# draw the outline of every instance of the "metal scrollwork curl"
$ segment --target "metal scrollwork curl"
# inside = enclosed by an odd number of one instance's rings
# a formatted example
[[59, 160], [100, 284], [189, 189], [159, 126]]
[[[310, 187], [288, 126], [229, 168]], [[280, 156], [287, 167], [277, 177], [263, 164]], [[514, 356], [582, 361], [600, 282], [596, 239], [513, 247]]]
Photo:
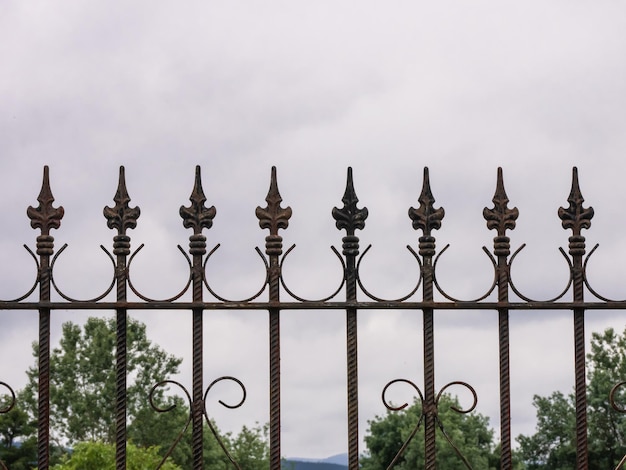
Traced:
[[106, 254], [112, 263], [113, 267], [113, 273], [112, 280], [105, 292], [94, 298], [86, 300], [75, 299], [67, 295], [58, 287], [54, 278], [54, 267], [58, 257], [69, 246], [65, 243], [54, 256], [51, 261], [50, 270], [50, 277], [51, 283], [57, 293], [64, 299], [70, 302], [96, 302], [104, 298], [111, 292], [115, 285], [115, 261], [111, 253], [102, 245], [99, 246]]
[[225, 302], [232, 302], [247, 303], [259, 297], [265, 290], [269, 281], [269, 266], [265, 257], [259, 248], [255, 246], [255, 250], [264, 263], [266, 273], [263, 284], [259, 291], [247, 298], [240, 300], [231, 300], [217, 294], [209, 284], [206, 278], [206, 267], [210, 258], [221, 245], [218, 243], [207, 255], [203, 265], [203, 283], [211, 294], [220, 301]]
[[[317, 300], [306, 299], [300, 296], [296, 295], [293, 291], [289, 289], [286, 283], [282, 274], [283, 270], [283, 264], [288, 254], [294, 249], [296, 245], [294, 243], [285, 253], [282, 257], [280, 263], [280, 270], [281, 274], [280, 278], [281, 284], [285, 290], [290, 296], [298, 301], [303, 302], [324, 302], [330, 300], [336, 296], [342, 289], [345, 284], [345, 276], [342, 276], [342, 281], [338, 288], [330, 295], [321, 299]], [[343, 258], [335, 247], [331, 245], [331, 249], [339, 260], [342, 266], [342, 272], [345, 272], [346, 266]]]
[[192, 400], [190, 395], [183, 385], [173, 380], [164, 380], [154, 385], [150, 391], [149, 396], [149, 401], [152, 408], [159, 413], [165, 413], [171, 411], [177, 406], [175, 403], [169, 406], [162, 408], [154, 402], [154, 395], [157, 388], [169, 385], [175, 385], [183, 391], [187, 398], [189, 405], [189, 415], [183, 428], [177, 436], [174, 442], [168, 450], [158, 466], [156, 470], [160, 469], [178, 444], [189, 427], [192, 420]]
[[[438, 261], [441, 256], [448, 249], [450, 245], [448, 244], [438, 253], [434, 260], [433, 265], [433, 280], [434, 284], [441, 295], [442, 295], [447, 299], [454, 302], [463, 302], [463, 300], [455, 298], [446, 293], [441, 287], [437, 279], [436, 273], [436, 269]], [[489, 296], [494, 290], [497, 284], [497, 262], [493, 256], [486, 247], [483, 247], [483, 250], [486, 254], [490, 260], [492, 264], [494, 274], [493, 281], [490, 287], [485, 294], [475, 299], [468, 301], [471, 302], [477, 302], [483, 300]]]
[[600, 294], [595, 290], [591, 286], [587, 276], [587, 265], [589, 260], [592, 255], [597, 249], [600, 246], [597, 243], [585, 258], [583, 266], [583, 279], [585, 284], [587, 288], [591, 293], [593, 295], [597, 298], [603, 301], [608, 302], [622, 302], [626, 301], [626, 300], [618, 300], [610, 299]]
[[[23, 300], [30, 296], [36, 289], [39, 282], [39, 274], [38, 274], [32, 286], [27, 293], [17, 298], [9, 300], [0, 300], [0, 302], [18, 302]], [[37, 269], [37, 273], [39, 273], [40, 267], [37, 257], [31, 249], [25, 244], [23, 246], [32, 257], [35, 263]]]
[[373, 300], [380, 302], [401, 302], [406, 300], [413, 296], [418, 290], [423, 278], [422, 273], [422, 263], [418, 255], [410, 245], [407, 245], [407, 248], [416, 259], [420, 268], [419, 276], [417, 283], [413, 289], [406, 295], [397, 299], [391, 300], [383, 299], [372, 294], [365, 288], [361, 280], [360, 275], [360, 268], [361, 262], [366, 254], [372, 246], [371, 243], [364, 251], [360, 256], [357, 263], [357, 281], [360, 288], [365, 295]]
[[[569, 290], [573, 281], [573, 265], [570, 259], [567, 255], [562, 247], [560, 247], [559, 251], [562, 255], [568, 264], [569, 278], [566, 286], [561, 293], [554, 297], [546, 300], [536, 300], [522, 294], [516, 287], [513, 280], [511, 271], [509, 274], [509, 283], [513, 292], [524, 301], [531, 302], [555, 302], [563, 297]], [[526, 244], [522, 244], [513, 254], [510, 259], [509, 265], [512, 272], [512, 264], [518, 254], [525, 248]]]
[[131, 264], [134, 258], [144, 246], [142, 243], [132, 254], [129, 259], [127, 269], [128, 274], [127, 275], [128, 285], [132, 292], [141, 299], [147, 302], [171, 302], [176, 300], [183, 296], [187, 291], [192, 281], [192, 263], [189, 257], [180, 245], [177, 245], [178, 250], [180, 251], [186, 260], [189, 268], [189, 276], [183, 289], [178, 293], [172, 297], [161, 300], [148, 298], [148, 297], [141, 294], [134, 286], [131, 280], [130, 269]]
[[[382, 402], [389, 411], [402, 411], [410, 405], [406, 402], [402, 405], [398, 406], [394, 406], [386, 400], [386, 392], [393, 384], [400, 383], [405, 383], [410, 385], [417, 393], [423, 411], [424, 403], [424, 398], [422, 393], [417, 385], [411, 381], [406, 379], [395, 379], [387, 383], [382, 392]], [[416, 425], [393, 459], [387, 467], [387, 470], [391, 469], [399, 460], [414, 437], [417, 433], [424, 419], [424, 413], [422, 411]]]
[[[455, 406], [449, 407], [454, 411], [463, 414], [471, 413], [477, 405], [478, 401], [478, 397], [474, 388], [470, 385], [461, 381], [453, 381], [444, 386], [439, 392], [435, 400], [435, 407], [438, 409], [440, 399], [446, 389], [455, 385], [460, 385], [468, 389], [472, 393], [473, 399], [472, 405], [466, 409], [459, 408]], [[448, 434], [445, 430], [437, 412], [435, 419], [442, 433], [457, 455], [463, 462], [466, 467], [470, 470], [472, 470], [472, 467], [467, 459], [453, 442]]]
[[234, 405], [230, 405], [221, 400], [217, 401], [223, 406], [230, 409], [235, 409], [240, 407], [245, 402], [247, 394], [244, 384], [237, 378], [230, 376], [223, 376], [214, 380], [208, 387], [204, 395], [204, 408], [203, 412], [208, 425], [213, 435], [229, 460], [238, 470], [242, 469], [234, 459], [224, 444], [212, 423], [206, 409], [206, 399], [212, 387], [221, 381], [228, 380], [232, 381], [239, 385], [242, 391], [242, 397], [240, 401]]

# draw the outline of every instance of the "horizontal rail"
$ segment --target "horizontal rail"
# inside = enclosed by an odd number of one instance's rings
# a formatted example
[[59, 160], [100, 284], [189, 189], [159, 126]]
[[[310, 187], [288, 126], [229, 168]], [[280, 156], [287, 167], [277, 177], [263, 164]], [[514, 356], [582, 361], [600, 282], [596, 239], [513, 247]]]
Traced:
[[502, 309], [517, 310], [572, 310], [576, 309], [591, 310], [626, 310], [626, 301], [606, 302], [513, 302], [509, 303], [493, 302], [315, 302], [230, 302], [226, 303], [216, 302], [73, 302], [12, 302], [0, 303], [0, 310], [36, 310], [40, 309], [61, 310], [114, 310], [118, 309], [137, 310], [191, 310], [195, 309], [212, 310], [267, 310], [271, 309], [288, 310], [343, 310], [347, 309], [368, 310], [421, 310], [425, 309], [444, 310], [498, 310]]

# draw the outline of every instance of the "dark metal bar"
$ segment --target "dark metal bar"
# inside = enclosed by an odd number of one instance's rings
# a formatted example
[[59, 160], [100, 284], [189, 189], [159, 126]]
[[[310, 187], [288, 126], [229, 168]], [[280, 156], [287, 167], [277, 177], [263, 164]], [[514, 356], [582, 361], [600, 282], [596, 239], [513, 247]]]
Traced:
[[[509, 200], [504, 187], [502, 169], [498, 168], [496, 191], [492, 200], [494, 204], [494, 209], [485, 208], [483, 214], [489, 229], [496, 229], [497, 235], [494, 239], [494, 253], [498, 259], [497, 269], [498, 301], [504, 304], [508, 303], [508, 295], [510, 266], [507, 259], [510, 254], [510, 239], [506, 235], [506, 229], [514, 229], [519, 213], [518, 208], [508, 209]], [[498, 309], [499, 340], [500, 406], [501, 448], [500, 469], [505, 470], [512, 469], [510, 383], [509, 308], [503, 307]]]
[[[435, 253], [435, 237], [431, 236], [432, 230], [440, 228], [445, 212], [443, 208], [434, 209], [434, 200], [430, 186], [428, 167], [424, 169], [424, 176], [422, 190], [418, 200], [420, 204], [417, 209], [411, 207], [408, 213], [413, 222], [413, 229], [423, 231], [423, 236], [419, 238], [419, 253], [422, 258], [422, 293], [424, 302], [432, 302], [434, 294], [434, 278], [433, 257]], [[435, 392], [435, 364], [433, 307], [422, 308], [423, 315], [424, 357], [424, 392], [423, 409], [425, 436], [425, 469], [431, 470], [436, 468], [436, 420], [437, 406]]]
[[[585, 238], [580, 234], [583, 228], [589, 229], [594, 212], [592, 207], [583, 208], [584, 199], [579, 186], [577, 168], [573, 167], [573, 171], [571, 192], [568, 198], [569, 205], [567, 209], [562, 207], [557, 211], [562, 223], [563, 228], [572, 230], [572, 234], [569, 238], [569, 253], [572, 258], [573, 298], [575, 302], [584, 302], [584, 280], [583, 257], [585, 253]], [[577, 469], [582, 470], [588, 469], [587, 409], [585, 366], [584, 309], [577, 305], [573, 308], [574, 320], [575, 370], [576, 433], [576, 453]]]
[[133, 208], [129, 207], [130, 198], [126, 187], [124, 166], [121, 166], [119, 172], [118, 186], [114, 197], [115, 207], [104, 207], [103, 213], [110, 229], [117, 229], [118, 234], [113, 237], [113, 253], [116, 257], [116, 296], [118, 303], [116, 310], [116, 402], [115, 407], [116, 439], [116, 470], [125, 470], [126, 466], [127, 406], [127, 308], [121, 305], [127, 301], [127, 258], [130, 253], [130, 237], [125, 233], [129, 229], [135, 228], [141, 210], [137, 207]]
[[[354, 189], [352, 174], [352, 169], [348, 168], [347, 182], [345, 192], [342, 200], [344, 204], [343, 209], [333, 208], [332, 215], [336, 222], [336, 226], [339, 230], [346, 229], [346, 235], [342, 240], [343, 255], [346, 259], [346, 266], [344, 275], [346, 283], [346, 301], [355, 303], [357, 296], [357, 281], [356, 258], [359, 252], [359, 239], [355, 234], [356, 229], [363, 229], [369, 212], [365, 207], [361, 209], [357, 208], [358, 199]], [[358, 345], [357, 308], [347, 307], [346, 312], [347, 375], [348, 440], [349, 470], [358, 470], [359, 466], [358, 403]]]
[[267, 302], [162, 302], [158, 301], [149, 303], [139, 302], [101, 302], [93, 303], [81, 302], [42, 302], [0, 303], [0, 310], [36, 310], [43, 308], [54, 310], [113, 310], [120, 308], [131, 310], [190, 310], [194, 308], [201, 308], [205, 310], [268, 310], [273, 307], [288, 311], [303, 310], [345, 310], [349, 308], [360, 310], [414, 310], [419, 311], [429, 308], [436, 310], [492, 310], [497, 311], [502, 308], [520, 311], [552, 311], [580, 309], [585, 310], [626, 310], [626, 301], [604, 302], [510, 302], [505, 304], [497, 302], [447, 302], [431, 301], [409, 302], [366, 302], [358, 301], [344, 302], [340, 301], [332, 302], [288, 302], [282, 301], [278, 304]]
[[[265, 252], [270, 260], [267, 277], [269, 286], [269, 303], [274, 305], [280, 302], [280, 285], [281, 271], [279, 258], [282, 253], [282, 237], [278, 234], [278, 230], [287, 228], [292, 212], [291, 207], [283, 208], [279, 207], [282, 199], [278, 189], [276, 173], [276, 168], [272, 166], [270, 187], [266, 199], [267, 204], [265, 208], [257, 207], [256, 212], [260, 227], [269, 229], [270, 235], [266, 237]], [[269, 316], [270, 408], [270, 470], [281, 470], [281, 400], [280, 361], [281, 357], [280, 340], [280, 308], [269, 307]]]
[[[211, 228], [216, 212], [214, 205], [209, 208], [205, 207], [206, 198], [202, 187], [200, 167], [196, 165], [194, 185], [190, 198], [191, 203], [190, 207], [181, 207], [179, 212], [183, 220], [184, 227], [193, 229], [194, 234], [189, 237], [189, 252], [192, 256], [192, 295], [194, 303], [201, 303], [203, 298], [203, 283], [204, 279], [203, 258], [206, 253], [206, 237], [202, 235], [202, 230]], [[203, 350], [203, 308], [199, 306], [193, 306], [192, 311], [192, 401], [191, 409], [192, 419], [192, 454], [193, 470], [199, 470], [203, 468], [203, 423], [204, 419]]]
[[[40, 303], [50, 302], [51, 275], [50, 270], [50, 258], [54, 251], [54, 238], [49, 234], [52, 228], [58, 229], [64, 214], [63, 207], [53, 208], [54, 198], [51, 191], [49, 181], [49, 169], [45, 165], [41, 191], [37, 199], [40, 205], [36, 208], [29, 206], [26, 213], [31, 220], [31, 227], [41, 229], [41, 235], [37, 237], [37, 253], [40, 257], [38, 277], [40, 289], [39, 293]], [[47, 470], [49, 466], [50, 396], [50, 308], [39, 306], [39, 313], [38, 392], [38, 469]]]

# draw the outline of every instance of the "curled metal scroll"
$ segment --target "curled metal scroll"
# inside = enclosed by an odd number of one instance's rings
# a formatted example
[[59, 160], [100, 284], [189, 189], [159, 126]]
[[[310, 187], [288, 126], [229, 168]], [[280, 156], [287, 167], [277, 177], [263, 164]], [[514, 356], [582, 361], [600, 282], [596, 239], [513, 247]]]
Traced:
[[172, 297], [162, 300], [149, 298], [143, 295], [136, 289], [132, 283], [130, 273], [130, 267], [134, 258], [144, 246], [142, 243], [132, 254], [128, 260], [127, 271], [127, 277], [128, 285], [132, 292], [141, 299], [147, 302], [171, 302], [176, 300], [183, 296], [188, 290], [192, 280], [192, 276], [191, 271], [192, 267], [192, 263], [188, 256], [180, 245], [177, 245], [177, 247], [187, 261], [189, 268], [189, 276], [183, 289], [178, 293]]
[[616, 411], [620, 413], [626, 413], [626, 407], [621, 407], [616, 403], [616, 399], [615, 395], [616, 395], [618, 389], [623, 386], [626, 385], [626, 381], [622, 381], [613, 386], [610, 392], [609, 397], [609, 401], [611, 405], [612, 408]]
[[0, 410], [0, 414], [4, 414], [7, 413], [12, 410], [16, 403], [16, 395], [13, 389], [7, 383], [0, 381], [0, 386], [6, 388], [9, 392], [11, 396], [11, 398], [8, 404], [3, 406]]
[[111, 292], [115, 285], [115, 260], [109, 251], [102, 245], [99, 247], [107, 254], [113, 265], [113, 275], [112, 280], [105, 292], [94, 298], [86, 300], [75, 299], [63, 293], [57, 285], [54, 279], [54, 268], [56, 261], [59, 256], [68, 246], [68, 244], [64, 244], [52, 258], [50, 268], [50, 277], [52, 285], [57, 293], [64, 299], [70, 302], [96, 302], [104, 298]]
[[164, 380], [154, 385], [150, 391], [149, 396], [149, 401], [152, 408], [159, 413], [164, 413], [172, 410], [178, 405], [174, 404], [164, 408], [161, 408], [154, 403], [154, 393], [158, 387], [169, 385], [176, 385], [185, 393], [189, 406], [189, 414], [186, 422], [183, 428], [177, 436], [174, 442], [168, 450], [156, 469], [159, 470], [170, 456], [173, 451], [178, 444], [189, 427], [192, 420], [192, 399], [185, 387], [173, 380]]
[[[616, 402], [616, 398], [615, 396], [619, 388], [626, 385], [626, 381], [622, 381], [613, 386], [609, 394], [609, 401], [612, 408], [616, 411], [620, 413], [626, 413], [626, 408], [619, 406]], [[623, 468], [626, 464], [626, 454], [618, 464], [615, 468], [615, 470], [619, 470]]]
[[388, 383], [383, 389], [382, 394], [382, 402], [389, 411], [401, 411], [410, 405], [406, 402], [400, 406], [394, 406], [387, 402], [386, 393], [390, 386], [396, 383], [406, 383], [413, 387], [417, 393], [422, 407], [422, 412], [416, 425], [409, 436], [388, 466], [386, 470], [390, 470], [398, 461], [418, 431], [423, 421], [424, 417], [423, 406], [424, 408], [424, 399], [421, 391], [412, 381], [405, 379], [394, 379]]
[[[154, 402], [154, 395], [157, 388], [168, 385], [174, 385], [180, 388], [184, 393], [187, 399], [189, 406], [189, 414], [184, 426], [177, 436], [174, 442], [168, 450], [158, 466], [156, 470], [160, 469], [176, 447], [191, 424], [194, 404], [190, 394], [185, 387], [176, 381], [170, 380], [164, 380], [154, 385], [150, 391], [149, 396], [149, 401], [152, 408], [159, 413], [164, 413], [172, 410], [178, 405], [174, 404], [162, 408]], [[242, 388], [242, 398], [238, 403], [231, 405], [221, 400], [217, 401], [223, 406], [230, 409], [235, 409], [241, 406], [245, 402], [247, 394], [244, 384], [237, 378], [230, 376], [223, 376], [214, 380], [206, 389], [203, 399], [203, 414], [207, 422], [208, 426], [219, 445], [231, 463], [239, 470], [242, 469], [232, 456], [221, 439], [206, 410], [206, 399], [212, 387], [221, 381], [228, 380], [235, 382]]]
[[[6, 383], [0, 381], [0, 386], [6, 388], [10, 392], [11, 398], [8, 404], [0, 408], [0, 414], [5, 414], [12, 410], [16, 403], [16, 397], [15, 393], [11, 387]], [[8, 468], [2, 460], [0, 460], [0, 468], [3, 470], [8, 470]]]
[[[344, 276], [346, 275], [342, 276], [342, 281], [339, 287], [330, 295], [321, 299], [317, 300], [306, 299], [300, 296], [296, 295], [293, 291], [289, 289], [286, 283], [282, 274], [283, 270], [283, 264], [288, 254], [294, 249], [296, 245], [294, 243], [285, 253], [282, 257], [280, 263], [280, 267], [281, 277], [280, 275], [281, 284], [287, 293], [293, 298], [298, 301], [303, 302], [324, 302], [329, 300], [335, 297], [342, 289], [346, 281]], [[331, 246], [331, 249], [335, 254], [341, 263], [342, 267], [342, 271], [345, 272], [346, 266], [344, 261], [342, 257], [334, 246]]]
[[[438, 408], [440, 398], [445, 390], [450, 387], [456, 385], [460, 385], [466, 387], [473, 394], [473, 403], [471, 407], [467, 409], [462, 409], [455, 406], [449, 407], [454, 411], [463, 414], [471, 413], [477, 405], [478, 401], [478, 397], [474, 388], [465, 382], [457, 381], [453, 381], [443, 387], [438, 394], [435, 400], [435, 406]], [[472, 467], [467, 459], [453, 442], [445, 430], [442, 422], [437, 413], [436, 417], [436, 421], [442, 433], [457, 455], [463, 462], [468, 469], [472, 470]]]
[[363, 293], [368, 297], [376, 301], [381, 302], [401, 302], [408, 299], [413, 296], [418, 289], [422, 281], [422, 264], [420, 259], [418, 255], [410, 245], [407, 245], [407, 248], [415, 258], [418, 263], [420, 268], [419, 277], [416, 285], [410, 293], [404, 296], [397, 299], [392, 300], [388, 300], [375, 296], [368, 291], [364, 286], [361, 280], [360, 275], [360, 266], [361, 262], [366, 254], [370, 249], [373, 246], [370, 244], [359, 257], [356, 268], [357, 272], [357, 281]]
[[37, 257], [31, 249], [25, 244], [23, 246], [32, 257], [36, 265], [37, 271], [37, 275], [34, 283], [27, 293], [15, 299], [7, 300], [0, 300], [0, 302], [18, 302], [23, 300], [30, 296], [36, 289], [39, 282], [39, 272], [40, 266]]
[[258, 292], [251, 296], [247, 298], [240, 300], [235, 300], [227, 299], [217, 294], [210, 286], [206, 278], [206, 266], [210, 258], [213, 254], [220, 246], [218, 243], [207, 255], [203, 265], [203, 281], [208, 290], [214, 297], [220, 301], [225, 302], [229, 302], [242, 303], [249, 302], [259, 297], [265, 290], [268, 284], [269, 280], [269, 266], [266, 259], [259, 248], [255, 246], [255, 250], [264, 263], [266, 270], [266, 274], [264, 282], [262, 286]]
[[[559, 251], [563, 256], [568, 264], [569, 270], [569, 278], [568, 282], [566, 286], [560, 294], [555, 297], [551, 298], [547, 300], [538, 300], [532, 299], [528, 297], [523, 294], [516, 288], [512, 278], [512, 272], [509, 273], [509, 283], [514, 293], [523, 300], [529, 302], [554, 302], [560, 299], [568, 292], [573, 281], [573, 265], [570, 259], [567, 255], [562, 247], [559, 247]], [[515, 258], [522, 249], [525, 248], [526, 244], [522, 244], [513, 254], [510, 259], [509, 266], [512, 267], [513, 262]]]
[[230, 376], [223, 376], [214, 380], [208, 387], [204, 395], [204, 409], [203, 411], [208, 425], [212, 433], [225, 454], [232, 464], [239, 470], [242, 469], [229, 452], [220, 438], [208, 415], [206, 408], [206, 398], [212, 387], [219, 382], [225, 380], [230, 380], [235, 382], [241, 387], [242, 393], [242, 398], [236, 405], [230, 405], [221, 400], [217, 401], [223, 406], [230, 409], [235, 409], [241, 406], [245, 402], [247, 393], [244, 384], [237, 378]]
[[[447, 299], [454, 302], [464, 302], [464, 300], [458, 299], [451, 296], [446, 293], [441, 287], [437, 279], [436, 274], [436, 269], [437, 263], [442, 254], [448, 249], [450, 245], [448, 244], [439, 252], [435, 258], [433, 265], [433, 280], [436, 287], [440, 294], [444, 296]], [[468, 302], [477, 302], [483, 300], [489, 296], [494, 290], [497, 284], [497, 263], [495, 259], [486, 247], [483, 247], [483, 251], [485, 252], [492, 263], [494, 272], [494, 276], [493, 281], [490, 287], [485, 294], [475, 299], [471, 300], [465, 300]]]
[[587, 264], [590, 258], [599, 246], [599, 244], [596, 244], [586, 257], [583, 266], [583, 279], [586, 286], [591, 293], [593, 295], [597, 298], [603, 301], [608, 302], [622, 302], [626, 301], [626, 300], [616, 300], [610, 299], [600, 294], [595, 290], [591, 286], [588, 280], [587, 273]]

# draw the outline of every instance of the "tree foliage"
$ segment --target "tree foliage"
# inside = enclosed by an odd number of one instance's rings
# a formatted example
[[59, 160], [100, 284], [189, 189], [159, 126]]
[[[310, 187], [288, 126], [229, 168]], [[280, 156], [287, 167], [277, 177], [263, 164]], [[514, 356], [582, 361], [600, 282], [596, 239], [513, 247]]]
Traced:
[[[613, 409], [609, 401], [609, 395], [612, 387], [626, 379], [626, 330], [620, 335], [612, 328], [608, 328], [602, 333], [593, 333], [587, 363], [587, 407], [589, 462], [589, 470], [604, 470], [614, 467], [626, 453], [626, 414], [619, 413]], [[573, 394], [566, 395], [557, 391], [546, 397], [535, 396], [533, 401], [537, 416], [537, 426], [535, 434], [531, 436], [518, 436], [520, 449], [529, 470], [538, 469], [557, 469], [561, 470], [574, 469], [576, 460], [575, 425], [575, 398]], [[622, 386], [616, 395], [616, 402], [621, 407], [626, 406], [626, 395]]]
[[[50, 396], [50, 418], [54, 455], [51, 463], [59, 463], [58, 449], [71, 450], [71, 456], [66, 456], [56, 469], [107, 468], [114, 463], [115, 419], [115, 360], [116, 328], [114, 319], [89, 318], [83, 326], [70, 322], [63, 324], [60, 345], [51, 351]], [[180, 437], [190, 418], [190, 404], [177, 395], [167, 394], [166, 388], [158, 387], [152, 395], [155, 405], [162, 410], [172, 408], [166, 412], [157, 412], [150, 404], [148, 394], [154, 385], [177, 373], [182, 360], [166, 352], [147, 338], [145, 325], [129, 318], [127, 324], [127, 367], [128, 373], [127, 396], [128, 435], [127, 454], [129, 468], [143, 469], [148, 467], [137, 466], [142, 459], [152, 462], [158, 456], [154, 469], [177, 440], [182, 437], [170, 454], [172, 466], [163, 468], [192, 468], [192, 456], [190, 428]], [[37, 416], [37, 365], [27, 370], [28, 384], [19, 394], [16, 405], [9, 413], [0, 414], [0, 459], [12, 469], [23, 470], [35, 467], [37, 458], [35, 427]], [[224, 445], [245, 470], [267, 469], [269, 449], [265, 427], [244, 428], [237, 434], [223, 433], [212, 423]], [[203, 447], [204, 467], [219, 470], [231, 470], [232, 464], [209, 429], [205, 424]], [[38, 357], [38, 345], [33, 343], [33, 355]]]
[[[497, 468], [498, 457], [495, 453], [493, 432], [489, 427], [488, 418], [478, 413], [461, 414], [453, 410], [452, 407], [461, 408], [457, 398], [443, 394], [439, 400], [438, 415], [448, 436], [464, 457], [469, 461], [473, 468], [488, 470]], [[369, 422], [369, 428], [365, 437], [368, 453], [361, 461], [363, 470], [378, 470], [387, 468], [397, 453], [416, 427], [422, 412], [421, 404], [417, 399], [411, 406], [400, 412], [389, 411], [383, 416], [377, 416]], [[398, 462], [393, 468], [397, 470], [405, 470], [424, 467], [424, 428], [423, 423]], [[463, 462], [442, 434], [438, 433], [436, 443], [438, 468], [464, 468]]]

